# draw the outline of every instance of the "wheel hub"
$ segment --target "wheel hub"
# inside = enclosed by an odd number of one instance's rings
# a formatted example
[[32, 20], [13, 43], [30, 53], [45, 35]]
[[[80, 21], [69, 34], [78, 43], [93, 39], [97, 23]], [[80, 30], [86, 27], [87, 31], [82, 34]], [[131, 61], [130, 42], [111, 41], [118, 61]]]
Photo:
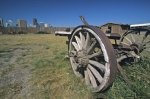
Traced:
[[86, 50], [81, 50], [77, 52], [77, 56], [78, 62], [80, 65], [80, 66], [85, 67], [88, 65], [89, 61], [88, 54]]

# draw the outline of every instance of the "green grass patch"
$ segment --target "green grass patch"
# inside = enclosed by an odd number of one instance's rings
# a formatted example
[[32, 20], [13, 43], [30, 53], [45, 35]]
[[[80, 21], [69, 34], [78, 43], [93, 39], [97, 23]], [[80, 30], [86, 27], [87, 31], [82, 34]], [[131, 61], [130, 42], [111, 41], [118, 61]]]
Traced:
[[[13, 97], [13, 98], [44, 99], [99, 99], [101, 96], [105, 99], [150, 99], [150, 60], [149, 62], [150, 57], [145, 58], [139, 62], [131, 65], [127, 65], [123, 66], [123, 71], [127, 76], [132, 83], [131, 86], [127, 84], [119, 74], [117, 76], [115, 81], [110, 89], [103, 93], [91, 93], [85, 85], [84, 80], [79, 78], [74, 75], [70, 64], [68, 59], [65, 58], [65, 56], [68, 52], [67, 51], [68, 48], [66, 44], [67, 37], [63, 37], [55, 36], [52, 34], [25, 34], [27, 35], [21, 34], [23, 35], [0, 35], [0, 64], [3, 66], [0, 66], [0, 72], [1, 80], [5, 79], [5, 76], [9, 76], [9, 73], [18, 67], [27, 70], [30, 77], [26, 83], [26, 87], [22, 87], [21, 82], [12, 84], [8, 82], [8, 84], [4, 86], [0, 85], [0, 98], [8, 98]], [[14, 53], [17, 49], [21, 50], [19, 56], [14, 63], [10, 64], [11, 65], [4, 69], [3, 67], [11, 61], [11, 57], [18, 53]], [[21, 91], [26, 89], [27, 85], [30, 89], [26, 90], [25, 96], [21, 94]]]

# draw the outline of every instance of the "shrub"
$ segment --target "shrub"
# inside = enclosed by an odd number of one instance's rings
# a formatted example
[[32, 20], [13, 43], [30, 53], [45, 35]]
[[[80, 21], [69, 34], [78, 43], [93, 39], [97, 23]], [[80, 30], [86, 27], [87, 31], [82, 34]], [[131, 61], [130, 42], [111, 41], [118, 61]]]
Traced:
[[26, 34], [28, 33], [24, 31], [20, 31], [16, 34]]
[[35, 34], [50, 34], [48, 32], [44, 31], [40, 31]]

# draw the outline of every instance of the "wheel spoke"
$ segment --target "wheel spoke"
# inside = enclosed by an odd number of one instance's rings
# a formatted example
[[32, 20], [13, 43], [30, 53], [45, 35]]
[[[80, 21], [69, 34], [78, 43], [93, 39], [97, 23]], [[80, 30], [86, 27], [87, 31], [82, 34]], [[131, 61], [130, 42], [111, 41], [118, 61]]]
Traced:
[[92, 41], [92, 43], [88, 49], [87, 52], [88, 53], [93, 49], [96, 44], [96, 40], [95, 39], [93, 43]]
[[124, 42], [121, 42], [121, 44], [127, 47], [130, 47], [130, 45]]
[[131, 36], [133, 42], [135, 42], [135, 38], [134, 38], [133, 34], [129, 35]]
[[99, 56], [101, 54], [100, 50], [99, 52], [91, 54], [92, 55], [88, 55], [89, 58], [91, 58]]
[[132, 43], [132, 42], [129, 38], [125, 37], [124, 37], [131, 45]]
[[79, 49], [82, 49], [82, 46], [81, 41], [76, 35], [75, 38], [79, 47]]
[[150, 41], [145, 42], [143, 45], [147, 45], [146, 44], [150, 43]]
[[70, 57], [70, 59], [71, 59], [74, 70], [77, 70], [77, 67], [78, 65], [75, 61], [73, 57]]
[[150, 44], [149, 46], [145, 46], [146, 50], [148, 48], [150, 48]]
[[90, 38], [89, 33], [87, 33], [86, 38], [84, 49], [88, 49], [86, 48], [88, 47], [90, 42]]
[[144, 41], [143, 42], [143, 46], [150, 46], [150, 35], [149, 38], [148, 38]]
[[85, 42], [85, 38], [83, 34], [81, 32], [79, 33], [80, 37], [82, 46], [84, 46]]
[[97, 86], [96, 80], [95, 79], [93, 75], [89, 69], [87, 67], [87, 70], [91, 83], [94, 88], [98, 87]]
[[77, 43], [76, 42], [72, 42], [72, 44], [77, 51], [79, 51], [79, 47]]
[[103, 79], [99, 72], [89, 64], [88, 67], [96, 78], [97, 78], [97, 80], [101, 83]]
[[150, 52], [150, 49], [144, 49], [144, 51]]
[[142, 44], [149, 35], [150, 33], [149, 31], [147, 31], [144, 36], [142, 42]]
[[102, 64], [96, 61], [90, 60], [89, 59], [89, 63], [97, 67], [103, 72], [105, 71], [105, 66]]
[[83, 78], [83, 75], [78, 72], [77, 69], [78, 71], [78, 67], [79, 63], [78, 65], [73, 57], [70, 57], [71, 64], [74, 72], [76, 76], [81, 77], [79, 78]]
[[147, 37], [145, 35], [142, 39], [142, 44], [144, 42]]
[[89, 79], [88, 71], [86, 69], [84, 72], [85, 77], [85, 81], [86, 85], [90, 86], [90, 77]]

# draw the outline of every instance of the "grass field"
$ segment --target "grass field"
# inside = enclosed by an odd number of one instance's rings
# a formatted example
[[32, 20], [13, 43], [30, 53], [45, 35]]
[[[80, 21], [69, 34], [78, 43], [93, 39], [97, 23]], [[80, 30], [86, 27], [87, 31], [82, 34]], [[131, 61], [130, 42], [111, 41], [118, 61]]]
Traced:
[[91, 93], [86, 87], [83, 80], [76, 77], [73, 73], [69, 60], [64, 57], [67, 53], [67, 45], [65, 44], [67, 39], [66, 37], [59, 37], [52, 34], [28, 34], [24, 35], [0, 35], [0, 99], [58, 99], [94, 99], [102, 97], [105, 99], [150, 99], [150, 64], [149, 57], [144, 59], [137, 63], [130, 65], [123, 66], [123, 69], [132, 83], [132, 85], [128, 85], [124, 81], [122, 77], [118, 74], [115, 81], [110, 89], [104, 93]]

